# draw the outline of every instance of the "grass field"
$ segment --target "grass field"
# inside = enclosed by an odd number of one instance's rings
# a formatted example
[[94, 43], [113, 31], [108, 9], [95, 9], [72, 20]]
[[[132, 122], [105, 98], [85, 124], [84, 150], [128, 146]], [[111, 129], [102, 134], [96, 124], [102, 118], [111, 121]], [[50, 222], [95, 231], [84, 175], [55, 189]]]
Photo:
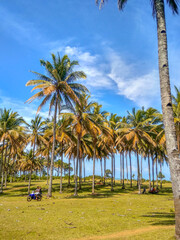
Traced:
[[106, 240], [117, 239], [131, 239], [136, 240], [140, 239], [151, 240], [157, 239], [159, 240], [174, 239], [174, 211], [171, 187], [169, 183], [164, 184], [162, 191], [155, 195], [149, 194], [139, 195], [134, 184], [133, 190], [128, 187], [123, 191], [117, 183], [114, 192], [110, 192], [110, 186], [96, 186], [96, 195], [92, 196], [90, 183], [83, 183], [82, 190], [78, 192], [78, 197], [73, 197], [73, 185], [67, 189], [67, 183], [64, 183], [63, 195], [58, 193], [59, 181], [55, 180], [53, 186], [54, 191], [51, 199], [46, 199], [46, 194], [47, 186], [44, 181], [37, 181], [32, 182], [31, 190], [34, 190], [38, 184], [43, 188], [43, 198], [41, 202], [34, 200], [28, 203], [26, 199], [27, 193], [27, 183], [23, 182], [8, 184], [8, 187], [0, 197], [0, 239], [54, 239], [73, 240], [78, 239], [82, 240], [89, 239], [95, 240], [102, 239]]

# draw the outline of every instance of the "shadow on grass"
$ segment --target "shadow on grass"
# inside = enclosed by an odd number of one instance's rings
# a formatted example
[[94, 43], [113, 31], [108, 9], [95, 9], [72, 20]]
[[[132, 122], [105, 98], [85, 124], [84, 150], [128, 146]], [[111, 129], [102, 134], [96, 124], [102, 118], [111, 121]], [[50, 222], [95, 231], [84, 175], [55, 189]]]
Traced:
[[[159, 225], [163, 225], [167, 226], [171, 225], [175, 225], [175, 215], [174, 213], [158, 212], [151, 212], [153, 213], [149, 213], [148, 215], [142, 215], [142, 217], [147, 217], [152, 219], [153, 223], [151, 221], [151, 225], [157, 226]], [[155, 221], [157, 222], [154, 222]]]
[[[95, 190], [95, 194], [91, 194], [92, 190], [92, 182], [90, 181], [85, 181], [87, 182], [82, 182], [82, 188], [78, 190], [78, 196], [74, 196], [74, 189], [75, 185], [73, 181], [68, 187], [68, 183], [66, 182], [63, 183], [63, 194], [68, 194], [68, 196], [61, 195], [66, 199], [77, 198], [81, 199], [85, 198], [100, 198], [98, 199], [105, 198], [114, 197], [115, 195], [122, 194], [137, 194], [137, 185], [133, 184], [134, 185], [131, 189], [130, 184], [126, 184], [124, 189], [122, 189], [122, 185], [118, 182], [114, 187], [114, 191], [111, 191], [111, 185], [108, 181], [105, 185], [99, 185], [96, 181]], [[27, 196], [28, 184], [28, 182], [21, 182], [18, 184], [19, 183], [10, 184], [7, 189], [4, 190], [4, 193], [0, 195], [1, 196], [15, 197], [16, 196]], [[170, 187], [166, 187], [162, 189], [161, 188], [158, 194], [156, 194], [156, 196], [161, 195], [167, 195], [170, 193], [172, 193], [172, 189]], [[53, 193], [58, 193], [60, 189], [59, 182], [55, 182], [57, 183], [53, 183], [52, 190]], [[37, 185], [41, 186], [41, 182], [40, 184], [39, 181], [32, 181], [31, 186], [31, 192], [35, 190], [37, 186]], [[44, 186], [44, 184], [42, 184], [42, 190], [43, 194], [47, 194], [48, 189], [48, 185]], [[143, 184], [142, 188], [145, 187], [148, 193], [148, 184]], [[149, 196], [149, 193], [144, 194]]]

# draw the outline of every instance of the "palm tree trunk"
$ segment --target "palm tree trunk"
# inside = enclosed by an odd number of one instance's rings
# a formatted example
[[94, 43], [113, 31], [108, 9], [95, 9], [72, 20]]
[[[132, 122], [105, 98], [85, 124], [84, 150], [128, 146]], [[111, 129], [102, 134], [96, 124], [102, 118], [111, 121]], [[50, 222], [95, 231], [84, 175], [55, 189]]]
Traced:
[[106, 158], [104, 158], [104, 186], [106, 183]]
[[152, 156], [152, 172], [153, 184], [153, 189], [154, 187], [154, 160]]
[[32, 170], [31, 168], [29, 175], [30, 173], [29, 178], [28, 190], [28, 194], [30, 194], [30, 190], [31, 182]]
[[179, 121], [177, 124], [177, 132], [176, 130], [177, 137], [177, 141], [178, 151], [180, 154], [180, 132]]
[[124, 178], [124, 151], [122, 154], [122, 180], [123, 178], [122, 183], [122, 189], [125, 189]]
[[130, 186], [132, 189], [132, 165], [131, 156], [131, 152], [129, 150], [129, 154], [130, 166]]
[[[160, 162], [160, 171], [162, 175], [162, 162]], [[161, 176], [161, 182], [160, 187], [162, 190], [162, 178]]]
[[5, 179], [4, 186], [6, 189], [7, 185], [7, 165], [6, 161], [7, 157], [7, 150], [8, 146], [7, 144], [5, 151], [4, 164], [4, 177], [5, 175], [4, 181]]
[[120, 184], [122, 184], [122, 156], [120, 152]]
[[156, 189], [158, 189], [158, 160], [156, 158]]
[[114, 167], [113, 165], [114, 171], [114, 186], [115, 184], [115, 154], [113, 153]]
[[84, 174], [84, 183], [85, 181], [85, 158], [83, 158], [83, 162]]
[[63, 145], [62, 143], [62, 148], [61, 161], [61, 170], [60, 183], [60, 192], [58, 193], [62, 193], [62, 178], [63, 164]]
[[49, 179], [49, 149], [48, 147], [48, 152], [47, 165], [47, 186], [49, 183], [48, 184]]
[[127, 181], [127, 185], [128, 183], [128, 165], [127, 152], [125, 153], [126, 161], [126, 171]]
[[137, 162], [138, 176], [138, 186], [139, 194], [141, 194], [141, 188], [140, 177], [140, 173], [139, 160], [139, 155], [137, 150]]
[[70, 157], [69, 160], [69, 166], [68, 179], [68, 186], [70, 186], [70, 170], [71, 166], [70, 168], [71, 163], [70, 162]]
[[82, 176], [82, 157], [80, 158], [79, 169], [79, 190], [81, 190]]
[[103, 183], [103, 172], [102, 161], [102, 157], [100, 160], [101, 172], [101, 180]]
[[114, 166], [113, 161], [114, 163], [113, 158], [113, 152], [111, 155], [111, 191], [114, 191], [113, 186], [113, 164]]
[[75, 158], [73, 159], [74, 167], [74, 184], [75, 182], [76, 170], [76, 165]]
[[150, 163], [150, 158], [148, 153], [148, 165], [149, 179], [149, 192], [151, 189], [151, 176]]
[[56, 125], [57, 109], [57, 100], [56, 98], [55, 108], [54, 115], [53, 130], [53, 138], [52, 151], [51, 158], [50, 173], [50, 178], [48, 192], [48, 197], [51, 197], [52, 195], [52, 184], [53, 176], [54, 160], [55, 147], [56, 135]]
[[94, 147], [93, 160], [93, 175], [92, 188], [92, 194], [96, 193], [95, 192], [95, 162], [96, 150], [96, 146], [94, 143]]
[[0, 193], [3, 193], [3, 181], [4, 177], [3, 174], [4, 170], [4, 166], [2, 165], [4, 165], [3, 161], [4, 151], [4, 143], [5, 143], [3, 139], [2, 152], [1, 153], [0, 168], [0, 172], [1, 186]]
[[159, 71], [160, 81], [161, 95], [161, 99], [163, 115], [163, 119], [165, 132], [167, 152], [170, 168], [170, 169], [174, 199], [175, 211], [175, 217], [176, 221], [175, 230], [177, 239], [180, 239], [180, 176], [179, 172], [180, 166], [180, 162], [179, 153], [177, 147], [177, 142], [174, 122], [172, 105], [171, 94], [169, 75], [168, 57], [167, 48], [167, 43], [166, 26], [165, 19], [164, 4], [164, 0], [155, 0], [155, 6], [157, 25], [158, 39]]
[[77, 156], [76, 161], [75, 172], [74, 170], [75, 174], [75, 191], [74, 196], [77, 196], [77, 182], [78, 168], [79, 155], [80, 141], [80, 136], [78, 136], [77, 141]]

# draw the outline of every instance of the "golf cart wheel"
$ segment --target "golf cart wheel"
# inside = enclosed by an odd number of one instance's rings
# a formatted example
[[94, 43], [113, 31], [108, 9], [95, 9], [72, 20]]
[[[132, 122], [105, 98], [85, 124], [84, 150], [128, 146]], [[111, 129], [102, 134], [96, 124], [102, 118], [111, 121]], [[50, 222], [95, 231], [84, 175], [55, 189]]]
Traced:
[[27, 199], [28, 203], [29, 202], [32, 200], [31, 196], [28, 196]]

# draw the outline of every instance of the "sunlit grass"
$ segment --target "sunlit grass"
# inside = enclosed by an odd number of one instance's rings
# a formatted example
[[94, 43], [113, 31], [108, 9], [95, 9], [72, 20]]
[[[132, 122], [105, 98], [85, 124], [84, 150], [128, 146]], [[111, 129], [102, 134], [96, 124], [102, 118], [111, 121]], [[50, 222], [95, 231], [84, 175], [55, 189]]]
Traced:
[[63, 185], [64, 194], [59, 194], [59, 180], [55, 180], [53, 186], [53, 196], [50, 200], [46, 198], [47, 185], [45, 181], [33, 181], [31, 189], [32, 191], [39, 185], [43, 188], [43, 198], [41, 202], [34, 201], [27, 202], [26, 198], [27, 194], [27, 183], [22, 182], [9, 184], [7, 189], [0, 198], [0, 239], [31, 239], [35, 238], [48, 239], [129, 239], [173, 239], [174, 231], [174, 211], [171, 187], [169, 183], [165, 184], [162, 191], [156, 195], [148, 194], [138, 195], [135, 182], [132, 190], [128, 185], [124, 191], [117, 182], [113, 192], [110, 191], [110, 185], [104, 186], [96, 185], [96, 195], [91, 195], [91, 182], [83, 183], [82, 190], [78, 192], [78, 197], [73, 196], [74, 191], [73, 186], [67, 188], [67, 181]]

